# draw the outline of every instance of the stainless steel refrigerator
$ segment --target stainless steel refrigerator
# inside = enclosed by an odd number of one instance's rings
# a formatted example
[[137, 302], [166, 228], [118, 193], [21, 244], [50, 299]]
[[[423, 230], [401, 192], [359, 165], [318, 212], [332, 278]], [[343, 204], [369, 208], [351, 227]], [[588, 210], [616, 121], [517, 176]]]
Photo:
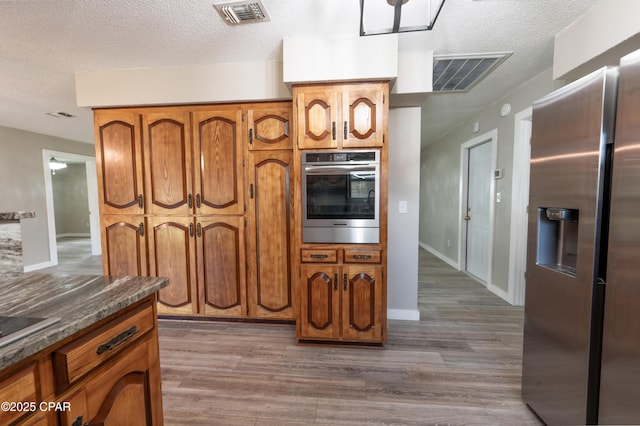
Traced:
[[640, 51], [622, 58], [619, 67], [604, 68], [566, 86], [536, 102], [533, 107], [531, 149], [531, 162], [522, 389], [523, 398], [545, 423], [552, 425], [583, 424], [640, 424]]

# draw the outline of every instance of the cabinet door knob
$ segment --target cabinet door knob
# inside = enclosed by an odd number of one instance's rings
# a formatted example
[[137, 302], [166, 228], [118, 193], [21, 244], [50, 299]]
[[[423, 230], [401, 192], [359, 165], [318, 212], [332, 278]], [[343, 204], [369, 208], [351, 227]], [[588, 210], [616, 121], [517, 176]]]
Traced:
[[198, 193], [196, 196], [196, 207], [199, 209], [201, 206], [201, 195]]
[[139, 231], [140, 237], [143, 237], [145, 233], [144, 228], [144, 224], [142, 221], [139, 225]]
[[336, 274], [338, 273], [334, 274], [334, 291], [337, 291], [338, 287], [338, 274]]
[[336, 140], [336, 122], [334, 122], [336, 121], [332, 122], [332, 139], [335, 140]]
[[346, 272], [343, 276], [343, 290], [346, 291], [347, 291], [347, 286], [348, 280]]
[[143, 207], [143, 198], [142, 194], [139, 194], [138, 197], [138, 205], [141, 210]]
[[188, 207], [191, 209], [193, 206], [193, 199], [192, 194], [189, 194], [188, 197]]
[[344, 121], [344, 139], [346, 140], [348, 137], [348, 121]]

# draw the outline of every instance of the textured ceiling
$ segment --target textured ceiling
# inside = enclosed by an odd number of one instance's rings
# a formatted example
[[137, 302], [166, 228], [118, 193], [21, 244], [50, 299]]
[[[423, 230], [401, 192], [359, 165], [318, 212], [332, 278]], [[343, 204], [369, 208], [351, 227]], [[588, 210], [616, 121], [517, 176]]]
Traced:
[[[92, 143], [92, 115], [90, 110], [75, 107], [74, 72], [111, 69], [160, 67], [282, 59], [282, 37], [307, 34], [357, 34], [359, 30], [359, 0], [262, 0], [271, 18], [269, 22], [229, 27], [212, 7], [213, 0], [20, 0], [0, 2], [0, 125]], [[514, 54], [488, 77], [466, 94], [439, 94], [430, 96], [423, 107], [423, 125], [428, 139], [434, 140], [459, 124], [484, 105], [494, 102], [552, 64], [553, 37], [594, 4], [596, 0], [447, 0], [433, 31], [399, 34], [399, 51], [434, 51], [435, 55], [510, 51]], [[45, 114], [50, 111], [64, 111], [78, 116], [71, 119], [54, 118]]]

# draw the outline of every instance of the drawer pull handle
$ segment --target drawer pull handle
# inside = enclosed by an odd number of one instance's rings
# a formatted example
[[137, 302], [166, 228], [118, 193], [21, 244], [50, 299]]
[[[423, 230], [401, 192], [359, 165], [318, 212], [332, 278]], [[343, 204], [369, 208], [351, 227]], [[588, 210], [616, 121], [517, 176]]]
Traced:
[[334, 275], [334, 291], [337, 291], [338, 287], [338, 275], [336, 272]]
[[324, 259], [328, 258], [328, 255], [326, 254], [311, 254], [310, 257], [314, 259]]
[[121, 333], [105, 343], [100, 345], [97, 349], [96, 353], [99, 355], [116, 347], [125, 342], [140, 331], [138, 329], [135, 325]]
[[372, 255], [364, 254], [357, 254], [352, 256], [354, 257], [352, 258], [357, 259], [371, 259], [372, 257]]

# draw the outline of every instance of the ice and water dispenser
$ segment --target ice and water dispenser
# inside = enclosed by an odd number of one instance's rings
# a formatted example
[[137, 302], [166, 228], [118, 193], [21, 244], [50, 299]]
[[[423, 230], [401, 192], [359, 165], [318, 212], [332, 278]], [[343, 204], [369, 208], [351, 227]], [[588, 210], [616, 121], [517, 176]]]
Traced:
[[537, 264], [560, 272], [575, 276], [578, 244], [578, 236], [579, 212], [577, 209], [555, 208], [538, 208], [538, 233], [537, 256]]

